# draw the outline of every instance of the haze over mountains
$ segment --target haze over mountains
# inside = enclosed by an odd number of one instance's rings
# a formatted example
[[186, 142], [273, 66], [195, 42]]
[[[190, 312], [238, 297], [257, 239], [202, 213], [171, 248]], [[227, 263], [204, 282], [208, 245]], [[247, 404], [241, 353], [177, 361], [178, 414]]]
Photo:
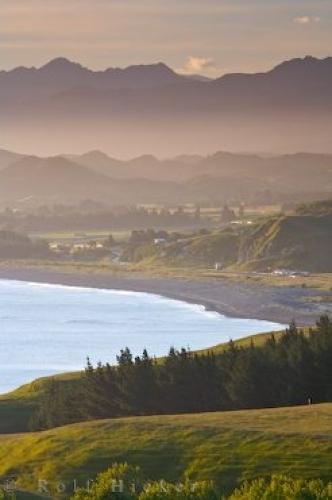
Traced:
[[332, 57], [318, 59], [308, 56], [282, 63], [266, 73], [225, 75], [212, 81], [177, 74], [164, 64], [133, 66], [124, 69], [112, 68], [102, 71], [92, 71], [64, 58], [55, 59], [39, 69], [22, 67], [0, 73], [0, 90], [2, 146], [8, 149], [48, 155], [64, 151], [82, 152], [88, 149], [98, 149], [123, 157], [138, 156], [147, 151], [160, 156], [175, 156], [185, 152], [203, 154], [213, 150], [254, 151], [295, 151], [332, 152], [331, 134], [332, 130]]
[[79, 155], [65, 155], [45, 158], [23, 155], [0, 150], [0, 195], [2, 204], [22, 202], [27, 199], [39, 203], [71, 203], [89, 199], [101, 201], [107, 205], [147, 203], [182, 204], [188, 202], [203, 203], [208, 200], [223, 203], [256, 202], [260, 203], [287, 202], [294, 202], [332, 197], [332, 155], [304, 153], [266, 157], [253, 154], [239, 154], [219, 152], [209, 156], [182, 156], [161, 160], [151, 155], [145, 155], [126, 161], [112, 158], [100, 151], [92, 151]]

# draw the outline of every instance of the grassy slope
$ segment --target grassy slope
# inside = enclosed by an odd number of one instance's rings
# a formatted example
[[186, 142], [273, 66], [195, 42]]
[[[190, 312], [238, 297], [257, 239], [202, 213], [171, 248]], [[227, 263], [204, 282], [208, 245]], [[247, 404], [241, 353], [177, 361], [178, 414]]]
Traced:
[[245, 257], [241, 269], [265, 269], [269, 267], [283, 267], [320, 272], [332, 272], [330, 255], [332, 250], [332, 214], [327, 215], [306, 215], [280, 216], [267, 221], [257, 228], [244, 242], [243, 254]]
[[332, 470], [332, 403], [301, 407], [158, 417], [142, 417], [95, 421], [72, 425], [39, 433], [16, 436], [3, 436], [0, 440], [0, 476], [14, 472], [18, 474], [22, 485], [33, 489], [38, 478], [77, 478], [82, 480], [91, 477], [115, 461], [126, 461], [140, 465], [147, 477], [155, 478], [164, 477], [172, 481], [187, 476], [196, 479], [214, 479], [225, 488], [231, 488], [241, 480], [275, 472], [286, 472], [295, 476], [331, 478]]
[[211, 267], [217, 262], [221, 263], [223, 267], [239, 271], [266, 270], [280, 267], [322, 273], [331, 272], [332, 232], [332, 213], [322, 214], [316, 215], [279, 215], [264, 219], [252, 226], [234, 227], [214, 231], [206, 235], [200, 235], [159, 246], [152, 244], [142, 246], [136, 249], [134, 260], [147, 266], [162, 265], [166, 267]]
[[[248, 347], [252, 343], [257, 346], [263, 345], [273, 334], [276, 340], [283, 335], [284, 331], [281, 331], [276, 331], [256, 334], [233, 341], [234, 344], [239, 347]], [[200, 354], [205, 354], [209, 352], [217, 354], [222, 352], [227, 349], [228, 343], [222, 343], [214, 346], [210, 348], [203, 349], [196, 351]], [[303, 330], [310, 332], [308, 328], [304, 328]]]
[[222, 262], [223, 266], [234, 263], [238, 252], [239, 242], [239, 237], [233, 229], [225, 229], [221, 230], [216, 230], [206, 235], [202, 235], [186, 238], [177, 242], [167, 243], [159, 247], [153, 243], [144, 245], [138, 248], [135, 254], [135, 261], [138, 262], [142, 261], [151, 265], [160, 264], [172, 267], [199, 267], [214, 266], [215, 262]]

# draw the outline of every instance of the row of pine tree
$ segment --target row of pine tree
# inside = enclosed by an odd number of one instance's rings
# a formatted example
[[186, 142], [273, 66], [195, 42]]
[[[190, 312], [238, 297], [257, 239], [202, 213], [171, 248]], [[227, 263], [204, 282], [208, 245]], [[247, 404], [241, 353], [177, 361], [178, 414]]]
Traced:
[[46, 384], [39, 408], [31, 423], [32, 429], [43, 429], [83, 420], [134, 415], [173, 414], [270, 407], [304, 404], [308, 402], [323, 402], [332, 400], [332, 319], [323, 315], [312, 330], [305, 332], [292, 323], [279, 340], [272, 335], [264, 345], [241, 347], [231, 342], [223, 352], [199, 354], [183, 349], [179, 351], [172, 348], [167, 357], [160, 359], [151, 358], [145, 350], [141, 356], [134, 357], [128, 348], [122, 350], [117, 358], [117, 365], [99, 364], [95, 367], [88, 361], [85, 371], [80, 378], [66, 383], [53, 379]]

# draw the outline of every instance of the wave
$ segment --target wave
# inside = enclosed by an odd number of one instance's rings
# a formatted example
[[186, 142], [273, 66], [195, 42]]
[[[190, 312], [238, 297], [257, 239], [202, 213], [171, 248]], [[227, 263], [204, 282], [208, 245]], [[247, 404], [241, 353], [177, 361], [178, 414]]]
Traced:
[[114, 324], [113, 322], [103, 320], [91, 319], [71, 319], [73, 320], [68, 320], [63, 323], [68, 324], [74, 324], [93, 325], [110, 325], [110, 326]]
[[204, 305], [195, 303], [187, 302], [183, 300], [171, 298], [160, 294], [147, 292], [128, 290], [113, 289], [72, 285], [68, 285], [47, 283], [42, 283], [30, 281], [10, 280], [0, 279], [0, 285], [2, 285], [23, 288], [29, 287], [41, 289], [54, 290], [63, 290], [73, 292], [91, 294], [92, 292], [98, 294], [104, 294], [116, 296], [123, 296], [143, 298], [148, 298], [150, 302], [163, 302], [168, 304], [172, 304], [173, 307], [184, 308], [192, 310], [193, 312], [200, 313], [212, 318], [221, 317], [225, 316], [215, 311], [208, 310]]
[[[160, 294], [140, 291], [117, 289], [113, 289], [73, 285], [69, 285], [50, 283], [43, 283], [30, 281], [14, 280], [0, 279], [0, 286], [8, 287], [9, 286], [15, 289], [15, 287], [24, 288], [30, 287], [35, 289], [58, 290], [63, 290], [71, 293], [86, 294], [101, 294], [113, 296], [124, 296], [142, 298], [147, 298], [150, 304], [157, 303], [164, 303], [168, 305], [172, 305], [173, 308], [186, 309], [198, 314], [204, 315], [205, 318], [225, 320], [226, 316], [216, 311], [210, 310], [205, 306], [201, 304], [192, 302], [187, 302], [185, 296], [183, 300], [168, 297]], [[262, 320], [254, 319], [250, 319], [254, 328], [248, 329], [248, 334], [260, 332], [262, 327], [273, 330], [285, 327], [284, 325]], [[85, 324], [111, 324], [107, 322], [100, 322], [93, 320], [89, 323], [89, 320], [76, 320]], [[229, 318], [236, 322], [240, 325], [242, 322], [248, 328], [247, 323], [248, 320], [244, 318]]]

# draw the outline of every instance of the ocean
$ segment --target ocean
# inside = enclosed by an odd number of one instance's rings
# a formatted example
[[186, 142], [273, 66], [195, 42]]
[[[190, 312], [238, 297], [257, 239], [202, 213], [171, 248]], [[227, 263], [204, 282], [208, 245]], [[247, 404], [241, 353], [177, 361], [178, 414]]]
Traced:
[[201, 306], [146, 293], [44, 284], [7, 280], [0, 280], [0, 393], [5, 393], [36, 378], [53, 374], [84, 369], [88, 356], [94, 364], [99, 361], [114, 363], [121, 348], [129, 347], [134, 355], [141, 354], [145, 347], [151, 355], [159, 356], [167, 354], [171, 346], [179, 349], [183, 347], [193, 350], [203, 348], [256, 333], [281, 329], [283, 325], [260, 320], [232, 318], [207, 310]]

